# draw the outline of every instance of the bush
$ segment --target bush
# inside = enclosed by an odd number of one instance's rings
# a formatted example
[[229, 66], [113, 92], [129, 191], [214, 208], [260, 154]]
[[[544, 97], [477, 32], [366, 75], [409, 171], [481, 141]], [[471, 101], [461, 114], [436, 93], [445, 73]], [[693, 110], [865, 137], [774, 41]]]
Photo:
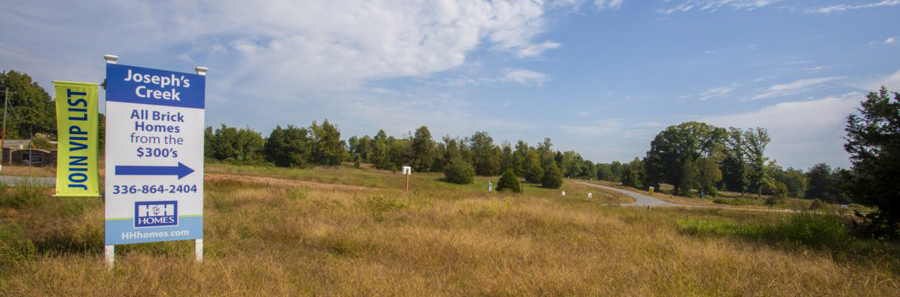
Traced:
[[522, 188], [518, 178], [511, 169], [507, 169], [503, 174], [497, 184], [497, 190], [500, 191], [509, 190], [513, 192], [520, 193], [522, 192]]
[[13, 223], [12, 224], [0, 226], [0, 268], [7, 268], [18, 263], [32, 258], [36, 253], [35, 247], [31, 240], [26, 238], [22, 229], [17, 224]]
[[453, 183], [460, 184], [468, 184], [472, 183], [475, 173], [474, 168], [469, 163], [465, 161], [460, 158], [454, 158], [450, 163], [445, 166], [444, 171], [446, 181]]
[[542, 181], [542, 186], [546, 188], [550, 188], [557, 189], [561, 187], [563, 182], [562, 173], [559, 169], [555, 163], [551, 163], [548, 167], [544, 174]]
[[770, 196], [766, 198], [765, 203], [768, 206], [774, 206], [779, 204], [783, 204], [785, 202], [785, 198], [784, 198], [780, 196]]
[[883, 240], [885, 239], [900, 238], [900, 222], [895, 222], [886, 218], [883, 213], [875, 212], [864, 214], [857, 210], [853, 212], [855, 218], [852, 223], [852, 229], [854, 234], [858, 236]]
[[818, 199], [814, 199], [810, 205], [809, 209], [812, 210], [819, 210], [825, 208], [825, 204], [820, 200]]

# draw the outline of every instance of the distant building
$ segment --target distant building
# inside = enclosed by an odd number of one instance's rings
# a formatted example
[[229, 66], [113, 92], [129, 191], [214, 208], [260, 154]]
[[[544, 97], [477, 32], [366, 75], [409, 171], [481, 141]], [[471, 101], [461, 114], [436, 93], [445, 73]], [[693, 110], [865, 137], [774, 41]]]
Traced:
[[57, 149], [38, 149], [32, 148], [31, 140], [22, 140], [8, 139], [4, 141], [4, 146], [2, 150], [2, 164], [33, 166], [55, 166], [57, 155]]

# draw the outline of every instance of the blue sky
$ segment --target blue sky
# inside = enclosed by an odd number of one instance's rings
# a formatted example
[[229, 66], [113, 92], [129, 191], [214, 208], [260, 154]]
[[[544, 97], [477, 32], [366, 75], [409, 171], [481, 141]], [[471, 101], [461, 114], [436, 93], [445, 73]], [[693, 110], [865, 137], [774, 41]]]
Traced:
[[654, 135], [669, 125], [695, 120], [726, 127], [766, 127], [773, 138], [767, 154], [784, 166], [807, 168], [820, 161], [844, 168], [850, 164], [842, 148], [843, 121], [866, 95], [881, 85], [900, 91], [900, 0], [822, 1], [758, 0], [714, 0], [402, 1], [207, 1], [1, 1], [0, 16], [0, 68], [28, 72], [46, 89], [52, 80], [101, 81], [104, 74], [103, 53], [120, 55], [122, 64], [186, 71], [202, 65], [210, 69], [207, 88], [207, 125], [249, 126], [266, 134], [277, 124], [307, 125], [327, 118], [338, 125], [344, 136], [373, 134], [381, 128], [400, 137], [426, 124], [435, 136], [464, 136], [487, 130], [497, 142], [523, 140], [533, 144], [549, 136], [558, 150], [576, 150], [590, 160], [605, 162], [643, 157]]

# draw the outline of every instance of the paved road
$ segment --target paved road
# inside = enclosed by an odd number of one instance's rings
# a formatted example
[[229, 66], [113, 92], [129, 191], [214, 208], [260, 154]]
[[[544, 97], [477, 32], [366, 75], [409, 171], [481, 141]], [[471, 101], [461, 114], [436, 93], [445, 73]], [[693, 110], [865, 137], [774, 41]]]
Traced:
[[687, 206], [689, 205], [674, 204], [666, 202], [650, 196], [616, 188], [612, 187], [595, 184], [584, 182], [579, 182], [582, 184], [591, 187], [603, 189], [618, 192], [629, 196], [634, 198], [636, 202], [621, 204], [624, 206], [652, 206], [650, 207], [664, 206], [668, 207], [675, 206]]
[[13, 185], [23, 183], [30, 183], [43, 185], [50, 186], [54, 186], [56, 180], [52, 177], [34, 177], [12, 176], [0, 176], [0, 182], [9, 185]]

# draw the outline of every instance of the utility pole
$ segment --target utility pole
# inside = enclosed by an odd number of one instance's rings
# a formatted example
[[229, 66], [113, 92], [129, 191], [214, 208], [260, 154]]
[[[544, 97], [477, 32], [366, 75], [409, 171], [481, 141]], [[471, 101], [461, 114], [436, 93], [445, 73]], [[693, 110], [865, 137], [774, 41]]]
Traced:
[[8, 103], [9, 96], [10, 92], [8, 86], [5, 90], [4, 110], [3, 114], [2, 133], [2, 138], [0, 138], [0, 154], [3, 154], [2, 158], [0, 158], [0, 163], [2, 163], [2, 160], [6, 157], [4, 153], [3, 152], [3, 148], [5, 148], [5, 139], [6, 123]]

